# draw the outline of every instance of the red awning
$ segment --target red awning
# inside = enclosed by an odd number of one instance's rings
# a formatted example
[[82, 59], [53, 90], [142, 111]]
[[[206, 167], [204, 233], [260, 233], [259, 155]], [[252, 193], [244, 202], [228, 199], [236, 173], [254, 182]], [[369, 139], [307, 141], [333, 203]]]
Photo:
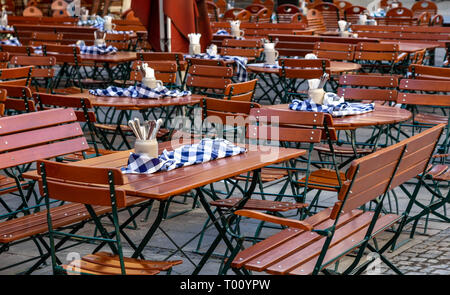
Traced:
[[[171, 33], [171, 50], [174, 52], [188, 52], [189, 44], [188, 33], [202, 33], [201, 41], [202, 49], [203, 52], [212, 40], [212, 34], [209, 23], [206, 4], [206, 0], [164, 0], [164, 15], [169, 17], [172, 22]], [[135, 16], [139, 17], [142, 23], [148, 28], [149, 36], [149, 41], [153, 48], [158, 51], [160, 50], [159, 5], [159, 0], [132, 0], [131, 7]]]

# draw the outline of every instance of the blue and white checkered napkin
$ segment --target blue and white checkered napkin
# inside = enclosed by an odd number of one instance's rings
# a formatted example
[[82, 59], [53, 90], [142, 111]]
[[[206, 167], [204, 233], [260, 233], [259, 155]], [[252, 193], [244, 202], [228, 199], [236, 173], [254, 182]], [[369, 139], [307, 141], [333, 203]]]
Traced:
[[252, 66], [266, 68], [276, 69], [280, 69], [283, 67], [277, 64], [272, 64], [258, 63], [254, 63], [252, 64], [248, 64], [248, 66]]
[[156, 158], [151, 158], [145, 154], [139, 154], [131, 153], [126, 167], [121, 169], [124, 174], [140, 173], [145, 174], [150, 174], [159, 171], [169, 171], [178, 168], [206, 162], [217, 159], [237, 155], [246, 152], [245, 148], [239, 147], [224, 139], [213, 139], [208, 138], [200, 140], [200, 143], [181, 146], [172, 151], [164, 150], [162, 154]]
[[96, 16], [95, 20], [87, 19], [89, 20], [84, 21], [80, 19], [77, 24], [80, 26], [92, 26], [99, 29], [103, 29], [104, 25], [104, 21], [105, 22], [103, 18], [99, 16]]
[[0, 30], [3, 31], [9, 31], [14, 32], [14, 28], [11, 26], [1, 26], [0, 24]]
[[229, 35], [231, 34], [227, 31], [222, 29], [220, 30], [219, 30], [214, 34], [221, 35]]
[[185, 58], [197, 58], [202, 59], [223, 60], [231, 60], [235, 61], [236, 65], [236, 75], [239, 81], [243, 82], [247, 81], [248, 77], [247, 68], [246, 70], [247, 64], [247, 58], [238, 56], [230, 56], [214, 55], [210, 55], [206, 53], [201, 53], [203, 54], [189, 55], [185, 55]]
[[115, 47], [110, 45], [108, 47], [105, 43], [105, 45], [96, 46], [98, 45], [88, 46], [84, 45], [80, 46], [80, 53], [83, 54], [92, 54], [103, 55], [113, 53], [115, 53], [119, 50]]
[[95, 89], [89, 90], [90, 94], [98, 96], [118, 96], [122, 97], [143, 98], [152, 98], [175, 97], [180, 97], [184, 96], [191, 95], [191, 91], [170, 90], [164, 86], [160, 86], [156, 88], [152, 89], [147, 87], [142, 84], [139, 84], [135, 86], [131, 86], [127, 88], [123, 88], [112, 86], [108, 87], [105, 89]]
[[0, 45], [5, 45], [20, 46], [22, 45], [16, 37], [15, 37], [8, 39], [0, 40]]
[[322, 112], [331, 114], [333, 117], [337, 117], [349, 115], [353, 115], [366, 113], [374, 110], [374, 103], [354, 103], [342, 102], [331, 104], [317, 104], [309, 99], [302, 101], [295, 98], [290, 105], [289, 103], [289, 109], [299, 111], [303, 111]]

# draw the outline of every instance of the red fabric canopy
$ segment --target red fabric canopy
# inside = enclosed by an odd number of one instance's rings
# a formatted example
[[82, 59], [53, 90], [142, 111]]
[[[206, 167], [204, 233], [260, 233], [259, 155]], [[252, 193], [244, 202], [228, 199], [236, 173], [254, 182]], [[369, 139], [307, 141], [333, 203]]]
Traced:
[[[189, 46], [188, 33], [201, 33], [201, 40], [202, 50], [203, 52], [212, 40], [212, 32], [210, 27], [206, 4], [206, 0], [164, 0], [164, 15], [168, 16], [172, 21], [171, 32], [171, 52], [188, 52]], [[132, 0], [131, 7], [135, 14], [148, 29], [149, 41], [151, 45], [156, 51], [160, 51], [160, 41], [159, 0]]]

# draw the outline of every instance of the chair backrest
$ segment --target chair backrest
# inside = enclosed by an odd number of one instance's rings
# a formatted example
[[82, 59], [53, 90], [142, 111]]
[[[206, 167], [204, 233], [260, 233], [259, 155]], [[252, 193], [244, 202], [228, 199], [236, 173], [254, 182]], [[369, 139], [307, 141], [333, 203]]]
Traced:
[[76, 120], [76, 115], [72, 109], [53, 109], [51, 110], [41, 111], [0, 118], [0, 135], [2, 139], [0, 146], [0, 169], [31, 163], [41, 159], [47, 159], [63, 155], [86, 150], [89, 148], [87, 141], [83, 135], [83, 131], [80, 125]]
[[[331, 115], [321, 112], [304, 112], [287, 110], [282, 110], [263, 108], [250, 110], [250, 124], [247, 130], [247, 137], [251, 140], [271, 140], [283, 142], [300, 142], [313, 144], [320, 143], [323, 139], [335, 140], [336, 136]], [[327, 132], [331, 132], [328, 138]], [[276, 128], [271, 127], [276, 126]]]
[[345, 74], [340, 76], [339, 81], [339, 85], [337, 90], [337, 94], [347, 100], [370, 100], [390, 102], [389, 101], [395, 102], [397, 99], [398, 78], [396, 76], [382, 75], [369, 75]]
[[252, 16], [252, 22], [259, 23], [271, 23], [272, 11], [267, 8], [264, 8], [262, 9]]
[[142, 61], [175, 61], [177, 64], [178, 70], [181, 70], [182, 66], [182, 65], [185, 61], [183, 53], [179, 52], [173, 52], [169, 53], [163, 52], [142, 52], [138, 53], [138, 59]]
[[[252, 109], [261, 107], [262, 106], [254, 102], [238, 101], [228, 100], [212, 98], [205, 98], [201, 101], [201, 105], [203, 112], [203, 118], [212, 123], [231, 126], [238, 127], [236, 126], [245, 127], [248, 125], [248, 121], [244, 120], [250, 115]], [[235, 120], [237, 119], [245, 119], [243, 120]]]
[[251, 4], [245, 7], [246, 11], [247, 10], [253, 15], [257, 14], [259, 11], [267, 7], [263, 6], [265, 5], [257, 4], [253, 4], [255, 3]]
[[110, 45], [115, 47], [120, 51], [128, 51], [131, 49], [132, 43], [132, 39], [130, 38], [130, 34], [124, 33], [120, 34], [106, 34], [105, 37], [105, 41], [108, 46]]
[[3, 89], [0, 89], [0, 116], [1, 118], [4, 114], [5, 108], [5, 102], [7, 98], [7, 90]]
[[307, 13], [307, 19], [308, 27], [309, 29], [313, 29], [318, 32], [322, 32], [327, 30], [325, 25], [324, 18], [322, 14], [319, 10], [313, 9], [309, 9]]
[[28, 17], [28, 16], [37, 17], [41, 17], [43, 16], [43, 12], [38, 8], [34, 6], [27, 6], [23, 11], [23, 16]]
[[130, 74], [130, 81], [142, 81], [143, 75], [140, 68], [143, 63], [147, 63], [147, 65], [155, 71], [155, 78], [161, 81], [166, 84], [175, 84], [177, 76], [177, 65], [175, 61], [137, 61], [133, 63], [132, 68]]
[[254, 5], [255, 4], [259, 4], [262, 5], [266, 7], [270, 10], [273, 11], [275, 6], [275, 4], [273, 0], [253, 0]]
[[54, 56], [56, 59], [57, 63], [74, 63], [78, 65], [80, 65], [82, 60], [80, 56], [80, 49], [78, 46], [62, 45], [55, 45], [45, 44], [41, 47], [43, 48], [43, 52], [45, 56]]
[[331, 60], [339, 60], [344, 61], [342, 60], [352, 61], [354, 58], [355, 48], [354, 44], [337, 43], [327, 42], [316, 42], [315, 44], [313, 53], [319, 58], [327, 58]]
[[17, 56], [12, 56], [10, 60], [11, 65], [19, 66], [23, 66], [28, 65], [33, 66], [31, 73], [31, 78], [51, 78], [55, 75], [55, 71], [52, 67], [56, 65], [56, 58], [52, 56], [30, 56], [21, 55]]
[[395, 7], [397, 8], [393, 8], [387, 11], [386, 16], [387, 17], [400, 17], [411, 18], [413, 17], [413, 13], [410, 9], [403, 7]]
[[338, 200], [335, 204], [331, 214], [331, 218], [335, 219], [342, 213], [356, 209], [365, 204], [384, 194], [388, 191], [424, 172], [429, 162], [445, 124], [441, 124], [391, 146], [379, 150], [373, 153], [353, 161], [346, 173], [348, 181], [344, 182], [343, 186], [338, 195]]
[[420, 79], [401, 79], [400, 81], [399, 88], [400, 92], [398, 94], [397, 103], [403, 104], [414, 105], [434, 106], [449, 107], [450, 105], [450, 84], [448, 81], [440, 80], [436, 80], [424, 79], [424, 80]]
[[31, 73], [33, 68], [33, 66], [26, 66], [22, 67], [10, 68], [0, 69], [0, 81], [1, 79], [0, 85], [5, 84], [13, 84], [26, 86], [29, 82], [31, 77]]
[[222, 47], [242, 48], [262, 48], [263, 44], [264, 43], [260, 40], [247, 40], [229, 39], [226, 39], [222, 40]]
[[7, 52], [11, 54], [9, 55], [32, 55], [30, 54], [34, 52], [34, 49], [30, 46], [23, 46], [5, 45], [0, 45], [0, 50], [3, 52]]
[[358, 24], [359, 19], [359, 15], [364, 14], [369, 14], [369, 12], [366, 7], [356, 5], [352, 5], [352, 6], [346, 8], [343, 12], [344, 19], [348, 22], [352, 24]]
[[61, 33], [41, 32], [33, 32], [31, 36], [31, 41], [30, 45], [33, 46], [40, 46], [44, 44], [53, 44], [57, 45], [61, 44], [61, 42], [63, 38], [63, 34]]
[[216, 4], [212, 1], [206, 1], [207, 11], [208, 11], [208, 15], [210, 22], [213, 21], [219, 21], [219, 10]]
[[339, 8], [339, 12], [341, 20], [342, 19], [344, 19], [345, 11], [348, 8], [352, 6], [353, 6], [353, 4], [347, 1], [338, 0], [334, 0], [333, 3], [334, 4]]
[[280, 72], [280, 76], [285, 78], [292, 79], [315, 79], [320, 78], [323, 74], [327, 72], [329, 73], [330, 61], [329, 59], [317, 58], [319, 59], [285, 59], [283, 58], [278, 60], [281, 67]]
[[242, 22], [249, 22], [251, 19], [251, 13], [247, 10], [240, 8], [233, 8], [226, 11], [225, 12], [222, 20], [225, 21], [235, 20], [239, 20]]
[[7, 98], [5, 103], [5, 107], [7, 111], [15, 113], [30, 112], [34, 112], [36, 110], [32, 95], [32, 92], [30, 88], [25, 86], [11, 85], [0, 85], [0, 88], [7, 91]]
[[427, 12], [431, 14], [432, 16], [436, 15], [438, 11], [438, 7], [437, 6], [434, 2], [425, 0], [423, 0], [415, 2], [411, 8], [414, 17], [418, 17], [420, 15], [424, 12]]
[[[201, 93], [205, 94], [210, 91], [218, 92], [217, 95], [222, 95], [227, 85], [232, 83], [231, 77], [233, 76], [233, 70], [231, 67], [223, 66], [194, 65], [193, 65], [189, 67], [186, 80], [186, 86], [191, 89], [192, 92], [201, 94]], [[214, 92], [210, 94], [215, 96]]]
[[219, 53], [220, 55], [227, 56], [238, 56], [252, 58], [256, 58], [256, 59], [260, 58], [263, 52], [262, 48], [257, 49], [245, 48], [244, 48], [243, 48], [221, 47]]
[[299, 7], [292, 4], [283, 4], [278, 6], [276, 10], [277, 20], [280, 23], [290, 23], [292, 19], [293, 16], [298, 13], [302, 13]]
[[233, 83], [226, 86], [224, 93], [225, 98], [229, 100], [238, 101], [245, 101], [249, 102], [252, 101], [254, 94], [256, 86], [258, 79], [254, 79], [249, 81], [237, 83]]
[[411, 74], [411, 78], [416, 79], [416, 78], [423, 79], [449, 80], [450, 78], [450, 68], [442, 67], [428, 66], [417, 64], [411, 64], [409, 67], [409, 71]]
[[325, 26], [328, 31], [336, 31], [339, 29], [338, 22], [340, 20], [340, 16], [339, 7], [332, 3], [321, 3], [314, 6], [313, 9], [317, 10], [321, 12], [323, 17]]
[[430, 21], [430, 25], [433, 26], [442, 26], [443, 24], [443, 20], [444, 22], [443, 16], [439, 14], [437, 14], [433, 16]]
[[394, 61], [398, 57], [399, 51], [399, 45], [397, 44], [371, 43], [373, 42], [361, 42], [356, 45], [355, 51], [355, 60], [366, 60], [389, 61]]

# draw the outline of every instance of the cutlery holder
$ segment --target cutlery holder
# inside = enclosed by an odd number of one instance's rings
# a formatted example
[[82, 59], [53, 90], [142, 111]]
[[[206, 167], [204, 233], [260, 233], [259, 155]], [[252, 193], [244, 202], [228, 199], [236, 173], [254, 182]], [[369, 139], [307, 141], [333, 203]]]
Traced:
[[146, 154], [150, 157], [153, 158], [157, 158], [158, 156], [158, 143], [156, 139], [150, 140], [144, 140], [136, 139], [135, 144], [135, 153], [140, 154]]

